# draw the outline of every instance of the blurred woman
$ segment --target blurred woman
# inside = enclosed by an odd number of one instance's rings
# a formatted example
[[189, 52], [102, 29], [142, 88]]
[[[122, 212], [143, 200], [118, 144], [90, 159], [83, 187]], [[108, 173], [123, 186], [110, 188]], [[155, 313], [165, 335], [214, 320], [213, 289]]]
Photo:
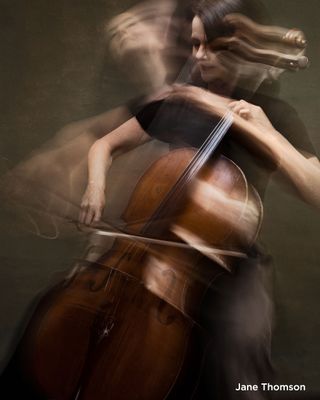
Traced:
[[[227, 21], [231, 14], [240, 13], [260, 22], [265, 13], [257, 1], [235, 0], [205, 0], [194, 3], [192, 26], [192, 52], [196, 65], [194, 75], [201, 87], [191, 86], [175, 87], [167, 98], [151, 102], [126, 123], [94, 143], [89, 152], [88, 161], [88, 185], [82, 200], [80, 218], [81, 223], [90, 224], [101, 219], [105, 203], [105, 196], [108, 192], [105, 177], [112, 163], [113, 158], [154, 138], [159, 139], [175, 146], [188, 145], [199, 147], [211, 131], [218, 117], [222, 117], [229, 109], [233, 112], [235, 132], [223, 140], [222, 153], [238, 164], [262, 198], [271, 172], [277, 169], [303, 199], [318, 208], [320, 204], [320, 165], [303, 124], [294, 109], [284, 102], [276, 98], [278, 86], [275, 82], [270, 82], [270, 75], [266, 66], [249, 63], [229, 51], [215, 46], [215, 42], [221, 38], [232, 37], [234, 31]], [[211, 286], [203, 305], [200, 320], [212, 335], [212, 344], [207, 353], [206, 362], [198, 392], [198, 398], [233, 399], [260, 399], [266, 396], [261, 392], [240, 392], [234, 391], [238, 384], [257, 384], [270, 381], [273, 377], [270, 358], [271, 322], [272, 306], [265, 278], [270, 269], [270, 259], [255, 246], [247, 261], [240, 263], [234, 275], [226, 274]]]

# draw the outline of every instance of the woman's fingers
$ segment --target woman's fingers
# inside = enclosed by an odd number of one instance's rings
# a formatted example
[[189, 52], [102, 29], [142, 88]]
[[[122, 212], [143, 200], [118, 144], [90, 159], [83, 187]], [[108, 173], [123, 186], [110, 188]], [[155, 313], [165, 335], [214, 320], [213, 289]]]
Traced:
[[104, 209], [105, 203], [105, 195], [104, 190], [97, 186], [92, 184], [88, 185], [87, 189], [83, 197], [81, 204], [81, 209], [79, 215], [79, 222], [83, 224], [90, 225], [94, 222], [100, 221]]
[[89, 208], [86, 213], [85, 219], [84, 222], [86, 225], [91, 225], [93, 221], [94, 217], [94, 211], [90, 208]]
[[82, 202], [81, 207], [79, 215], [79, 221], [82, 225], [83, 224], [85, 223], [88, 207], [88, 205], [84, 203], [83, 204]]
[[270, 133], [275, 132], [275, 129], [261, 107], [249, 103], [243, 100], [238, 101], [233, 101], [228, 104], [229, 109], [234, 112], [234, 114], [238, 115], [242, 118], [253, 124], [257, 128], [261, 131], [269, 132]]
[[90, 225], [94, 222], [96, 222], [100, 221], [102, 215], [103, 209], [103, 207], [95, 206], [96, 207], [92, 206], [87, 205], [87, 206], [82, 207], [80, 212], [79, 215], [79, 222], [83, 224]]
[[248, 108], [244, 108], [241, 106], [235, 108], [234, 107], [233, 112], [237, 114], [241, 117], [245, 119], [249, 119], [250, 115], [250, 109]]
[[96, 210], [94, 214], [93, 222], [99, 222], [101, 218], [103, 209], [101, 208], [100, 208]]
[[243, 100], [239, 100], [241, 101], [237, 101], [229, 103], [229, 107], [233, 112], [237, 114], [241, 117], [248, 120], [251, 115], [250, 104]]

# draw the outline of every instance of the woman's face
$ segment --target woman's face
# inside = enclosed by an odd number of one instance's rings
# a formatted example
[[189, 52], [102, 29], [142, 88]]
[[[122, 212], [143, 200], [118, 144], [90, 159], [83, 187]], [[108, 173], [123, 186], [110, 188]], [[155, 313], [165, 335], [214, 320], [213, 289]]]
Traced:
[[201, 76], [204, 82], [215, 85], [218, 88], [233, 83], [236, 78], [236, 73], [233, 67], [230, 67], [230, 62], [226, 63], [225, 51], [212, 51], [209, 46], [203, 24], [201, 20], [198, 16], [194, 16], [192, 23], [192, 33], [191, 38], [193, 46], [193, 55], [198, 65]]

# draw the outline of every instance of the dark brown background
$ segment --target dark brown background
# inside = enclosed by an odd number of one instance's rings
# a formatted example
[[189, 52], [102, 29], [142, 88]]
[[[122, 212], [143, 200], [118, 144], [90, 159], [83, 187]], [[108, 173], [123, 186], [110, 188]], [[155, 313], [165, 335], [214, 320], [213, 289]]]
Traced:
[[[134, 95], [134, 91], [114, 68], [106, 55], [102, 27], [106, 19], [131, 5], [135, 1], [97, 0], [0, 0], [1, 38], [1, 173], [12, 167], [36, 148], [54, 135], [64, 124], [93, 115], [122, 103]], [[263, 229], [263, 237], [275, 259], [275, 281], [276, 325], [273, 347], [275, 365], [279, 369], [282, 383], [302, 383], [307, 385], [310, 391], [320, 391], [320, 354], [319, 285], [320, 279], [319, 256], [319, 215], [273, 183], [268, 191], [266, 202], [266, 217]], [[2, 228], [1, 235], [1, 312], [0, 361], [4, 365], [36, 295], [73, 264], [73, 259], [83, 252], [86, 238], [72, 235], [54, 241], [46, 240], [22, 233], [14, 236]], [[282, 95], [296, 107], [306, 124], [315, 147], [320, 150], [319, 80], [320, 54], [318, 23], [320, 0], [268, 0], [276, 24], [303, 28], [309, 41], [308, 53], [312, 63], [308, 70], [297, 75], [291, 74], [282, 77]], [[2, 211], [0, 223], [6, 228], [10, 217]]]

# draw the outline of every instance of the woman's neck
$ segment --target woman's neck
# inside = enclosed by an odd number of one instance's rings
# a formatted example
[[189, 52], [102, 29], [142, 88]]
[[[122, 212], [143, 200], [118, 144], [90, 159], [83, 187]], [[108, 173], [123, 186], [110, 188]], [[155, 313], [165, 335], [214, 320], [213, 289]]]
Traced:
[[213, 93], [215, 93], [222, 96], [228, 97], [232, 97], [232, 94], [236, 86], [236, 80], [229, 82], [225, 82], [221, 80], [216, 80], [208, 83], [208, 90]]

